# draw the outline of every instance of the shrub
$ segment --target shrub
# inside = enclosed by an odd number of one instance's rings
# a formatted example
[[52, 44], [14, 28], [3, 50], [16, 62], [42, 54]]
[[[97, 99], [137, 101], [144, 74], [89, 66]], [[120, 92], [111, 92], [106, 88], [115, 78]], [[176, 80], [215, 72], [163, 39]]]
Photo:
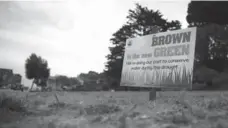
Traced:
[[26, 108], [25, 106], [25, 102], [22, 100], [15, 97], [9, 96], [8, 97], [5, 93], [1, 93], [3, 94], [0, 94], [0, 109], [2, 109], [11, 111], [16, 112], [25, 112]]
[[36, 100], [32, 103], [36, 106], [43, 105], [45, 104], [45, 101], [41, 100]]
[[91, 105], [87, 107], [84, 108], [87, 114], [89, 115], [104, 114], [109, 114], [121, 111], [121, 108], [117, 106], [113, 105], [99, 104], [95, 105]]
[[59, 102], [61, 103], [53, 103], [49, 105], [48, 106], [48, 107], [52, 108], [56, 107], [55, 108], [59, 107], [57, 108], [64, 108], [69, 106], [69, 105], [63, 102]]
[[[228, 81], [228, 73], [224, 72], [223, 72], [221, 73], [220, 73], [217, 77], [213, 79], [213, 83], [218, 86], [222, 86], [225, 85], [226, 86], [227, 85]], [[226, 88], [227, 88], [228, 87], [226, 87]]]
[[219, 75], [220, 74], [216, 71], [212, 69], [208, 68], [204, 66], [201, 67], [195, 70], [194, 75], [195, 78], [197, 78], [197, 81], [195, 82], [201, 81], [211, 84], [212, 79], [213, 79]]
[[218, 98], [214, 99], [211, 99], [207, 101], [205, 101], [206, 108], [209, 109], [226, 109], [228, 105], [228, 100], [223, 98]]

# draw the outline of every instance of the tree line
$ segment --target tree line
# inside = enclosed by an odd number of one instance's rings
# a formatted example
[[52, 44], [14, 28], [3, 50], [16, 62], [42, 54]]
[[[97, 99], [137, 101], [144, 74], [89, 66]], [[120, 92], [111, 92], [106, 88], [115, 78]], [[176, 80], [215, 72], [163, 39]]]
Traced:
[[[32, 84], [31, 89], [33, 88], [34, 84], [36, 84], [36, 86], [40, 87], [42, 91], [46, 91], [44, 90], [49, 89], [48, 84], [52, 85], [50, 86], [55, 86], [60, 89], [63, 90], [76, 90], [78, 89], [86, 91], [87, 90], [94, 90], [98, 89], [103, 90], [107, 90], [107, 86], [105, 83], [105, 77], [104, 73], [99, 73], [92, 71], [87, 72], [89, 73], [82, 73], [80, 74], [76, 77], [70, 77], [63, 75], [58, 75], [52, 76], [50, 79], [50, 69], [48, 66], [48, 62], [40, 56], [39, 56], [34, 53], [32, 53], [27, 59], [25, 65], [26, 73], [26, 77], [31, 80], [32, 80]], [[76, 87], [81, 87], [82, 84], [83, 86], [83, 88], [78, 88]], [[48, 79], [50, 82], [52, 83], [48, 83]]]

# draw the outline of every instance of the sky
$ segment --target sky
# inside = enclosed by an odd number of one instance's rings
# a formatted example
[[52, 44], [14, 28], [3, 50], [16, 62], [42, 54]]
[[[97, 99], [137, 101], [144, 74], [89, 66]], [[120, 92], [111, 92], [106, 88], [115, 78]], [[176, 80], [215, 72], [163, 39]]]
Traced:
[[25, 74], [25, 60], [33, 53], [35, 53], [48, 61], [48, 64], [51, 69], [51, 76], [59, 74], [75, 77], [81, 73], [86, 73], [89, 71], [103, 72], [106, 59], [105, 57], [109, 52], [108, 48], [111, 44], [109, 40], [116, 31], [126, 22], [126, 18], [129, 9], [134, 9], [136, 2], [151, 9], [158, 10], [165, 16], [163, 17], [169, 20], [179, 20], [182, 24], [182, 29], [187, 27], [186, 17], [189, 0], [110, 0], [54, 0], [50, 1], [46, 0], [22, 1], [0, 1], [0, 14], [2, 18], [0, 18], [0, 68], [13, 69], [13, 72], [21, 74], [23, 78], [22, 83], [27, 86], [31, 86], [31, 80], [26, 79]]

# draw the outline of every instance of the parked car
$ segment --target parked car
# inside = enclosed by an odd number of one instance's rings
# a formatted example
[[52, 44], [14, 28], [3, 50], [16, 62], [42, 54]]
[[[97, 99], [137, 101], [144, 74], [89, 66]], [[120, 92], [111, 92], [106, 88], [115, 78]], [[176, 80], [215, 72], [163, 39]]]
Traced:
[[1, 86], [1, 89], [7, 89], [7, 86]]
[[21, 84], [11, 84], [10, 88], [13, 90], [19, 90], [24, 91], [23, 85]]

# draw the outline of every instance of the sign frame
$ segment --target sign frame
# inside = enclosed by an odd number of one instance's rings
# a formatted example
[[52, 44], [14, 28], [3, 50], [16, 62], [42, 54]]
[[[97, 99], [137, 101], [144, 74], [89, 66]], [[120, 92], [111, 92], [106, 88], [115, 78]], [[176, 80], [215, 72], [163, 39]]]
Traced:
[[[192, 89], [193, 72], [194, 64], [195, 51], [196, 39], [197, 27], [190, 27], [192, 28], [181, 29], [172, 31], [156, 33], [135, 38], [130, 38], [126, 40], [125, 51], [124, 55], [123, 66], [121, 76], [121, 81], [120, 86], [130, 86], [132, 87], [131, 83], [124, 83], [124, 74], [126, 71], [125, 69], [124, 71], [127, 61], [127, 54], [129, 54], [128, 49], [130, 47], [135, 44], [139, 44], [138, 46], [138, 49], [136, 48], [133, 50], [137, 51], [139, 49], [144, 47], [143, 44], [144, 45], [149, 41], [151, 44], [153, 39], [148, 39], [149, 38], [157, 37], [161, 37], [162, 35], [166, 35], [171, 34], [171, 35], [176, 33], [180, 35], [181, 33], [190, 31], [191, 33], [190, 41], [188, 43], [187, 41], [183, 43], [183, 44], [187, 42], [190, 46], [190, 51], [189, 51], [191, 55], [190, 58], [188, 55], [187, 59], [191, 59], [190, 64], [191, 76], [188, 77], [190, 78], [187, 85], [184, 85], [181, 83], [174, 85], [163, 84], [159, 84], [157, 83], [153, 85], [153, 83], [148, 83], [148, 85], [142, 82], [138, 82], [137, 84], [133, 85], [133, 87], [142, 87], [161, 88], [168, 88], [172, 89], [177, 88], [177, 89], [182, 88], [188, 88]], [[148, 38], [147, 39], [146, 41], [142, 41], [144, 38]], [[155, 45], [151, 47], [160, 47]], [[142, 44], [141, 46], [140, 43], [140, 39], [142, 42]], [[151, 50], [149, 49], [145, 49], [145, 51]], [[137, 52], [140, 53], [144, 53], [142, 52]], [[130, 81], [133, 82], [134, 80]], [[183, 37], [182, 40], [184, 40]], [[187, 56], [183, 57], [186, 58], [186, 57]], [[185, 34], [187, 33], [183, 33]], [[174, 44], [173, 46], [175, 46]], [[173, 58], [175, 58], [174, 56]]]

